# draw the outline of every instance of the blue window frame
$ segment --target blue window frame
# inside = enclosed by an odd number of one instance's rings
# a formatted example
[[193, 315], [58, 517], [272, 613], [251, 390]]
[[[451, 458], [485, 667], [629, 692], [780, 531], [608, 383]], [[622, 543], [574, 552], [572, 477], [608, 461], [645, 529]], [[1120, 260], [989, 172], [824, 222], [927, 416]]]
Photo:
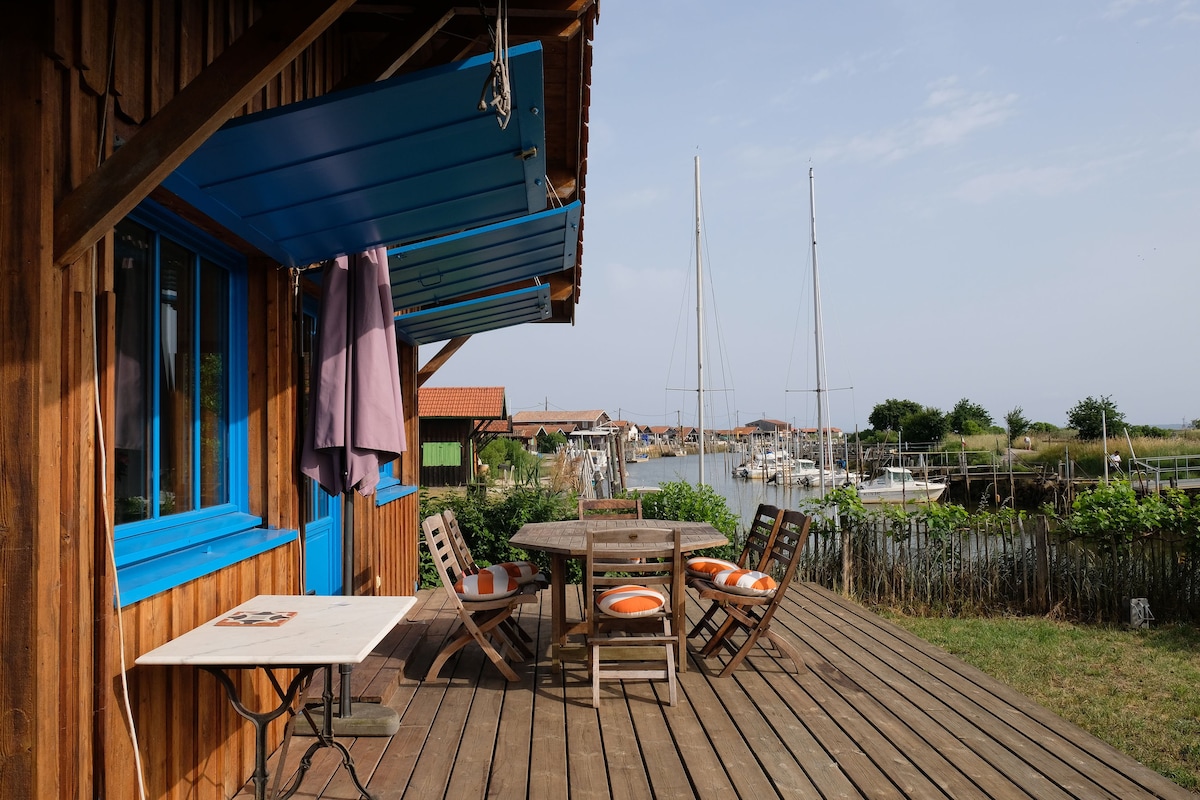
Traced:
[[249, 514], [247, 416], [247, 320], [245, 260], [239, 254], [148, 202], [115, 227], [114, 290], [117, 302], [115, 372], [115, 547], [122, 604], [131, 603], [294, 539], [296, 532], [263, 530], [260, 518]]

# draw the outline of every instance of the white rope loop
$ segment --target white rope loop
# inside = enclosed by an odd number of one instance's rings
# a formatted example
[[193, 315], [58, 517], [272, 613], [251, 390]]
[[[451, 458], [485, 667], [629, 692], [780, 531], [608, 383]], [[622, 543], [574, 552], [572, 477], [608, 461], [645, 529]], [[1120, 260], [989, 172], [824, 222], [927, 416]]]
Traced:
[[508, 0], [498, 0], [495, 28], [488, 26], [493, 46], [493, 56], [490, 73], [483, 87], [478, 107], [481, 112], [491, 107], [495, 110], [499, 127], [503, 130], [507, 128], [512, 113], [508, 47]]

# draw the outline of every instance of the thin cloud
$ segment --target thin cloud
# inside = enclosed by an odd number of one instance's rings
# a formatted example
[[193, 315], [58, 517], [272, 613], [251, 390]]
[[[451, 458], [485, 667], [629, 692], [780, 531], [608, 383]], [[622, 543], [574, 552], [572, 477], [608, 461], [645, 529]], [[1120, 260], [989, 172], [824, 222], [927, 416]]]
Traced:
[[1144, 7], [1160, 5], [1161, 0], [1112, 0], [1105, 8], [1101, 15], [1105, 19], [1120, 19]]
[[958, 145], [974, 134], [1002, 124], [1015, 113], [1019, 97], [1014, 93], [970, 92], [963, 89], [955, 78], [944, 78], [932, 84], [922, 107], [925, 112], [888, 129], [827, 143], [816, 150], [822, 160], [844, 160], [862, 162], [899, 160], [927, 150]]
[[954, 193], [956, 198], [973, 203], [982, 204], [1006, 195], [1034, 195], [1047, 197], [1073, 193], [1096, 181], [1096, 177], [1086, 168], [1053, 166], [1036, 168], [1024, 167], [1011, 170], [994, 172], [977, 176], [963, 183]]

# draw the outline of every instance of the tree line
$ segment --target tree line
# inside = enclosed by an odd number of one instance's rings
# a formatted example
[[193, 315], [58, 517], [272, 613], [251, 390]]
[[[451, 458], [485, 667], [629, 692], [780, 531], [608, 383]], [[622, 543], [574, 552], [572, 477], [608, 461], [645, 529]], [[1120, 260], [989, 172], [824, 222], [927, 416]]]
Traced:
[[[1059, 430], [1058, 426], [1045, 422], [1035, 422], [1028, 419], [1020, 405], [1009, 410], [998, 424], [983, 406], [964, 397], [948, 412], [907, 399], [889, 399], [874, 406], [867, 420], [873, 428], [859, 436], [863, 442], [886, 441], [890, 434], [901, 435], [905, 441], [938, 442], [950, 434], [965, 436], [993, 433], [1006, 436], [1009, 443], [1029, 433], [1049, 433]], [[1075, 430], [1079, 439], [1099, 440], [1107, 429], [1110, 436], [1127, 430], [1131, 436], [1162, 438], [1170, 436], [1170, 430], [1150, 425], [1128, 425], [1124, 415], [1109, 396], [1089, 396], [1073, 405], [1066, 413], [1067, 428]], [[1193, 427], [1200, 427], [1200, 419], [1193, 420]]]

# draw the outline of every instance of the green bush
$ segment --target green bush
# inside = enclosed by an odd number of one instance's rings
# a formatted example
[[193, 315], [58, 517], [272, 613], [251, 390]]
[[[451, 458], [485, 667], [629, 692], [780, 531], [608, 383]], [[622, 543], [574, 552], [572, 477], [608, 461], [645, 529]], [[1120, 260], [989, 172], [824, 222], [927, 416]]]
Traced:
[[[484, 565], [519, 559], [532, 560], [548, 573], [549, 556], [543, 552], [527, 553], [509, 544], [509, 540], [526, 522], [541, 522], [575, 518], [577, 511], [574, 497], [542, 487], [525, 487], [521, 486], [500, 494], [447, 494], [434, 497], [422, 492], [420, 513], [423, 518], [450, 508], [454, 512], [475, 560]], [[422, 587], [438, 586], [437, 573], [427, 549], [423, 544], [420, 548], [420, 583]]]
[[707, 522], [731, 539], [730, 543], [720, 547], [701, 550], [698, 554], [733, 560], [740, 554], [741, 540], [745, 533], [739, 531], [739, 518], [728, 509], [725, 498], [708, 485], [695, 486], [685, 481], [661, 483], [659, 492], [648, 493], [642, 496], [643, 517], [649, 519]]

